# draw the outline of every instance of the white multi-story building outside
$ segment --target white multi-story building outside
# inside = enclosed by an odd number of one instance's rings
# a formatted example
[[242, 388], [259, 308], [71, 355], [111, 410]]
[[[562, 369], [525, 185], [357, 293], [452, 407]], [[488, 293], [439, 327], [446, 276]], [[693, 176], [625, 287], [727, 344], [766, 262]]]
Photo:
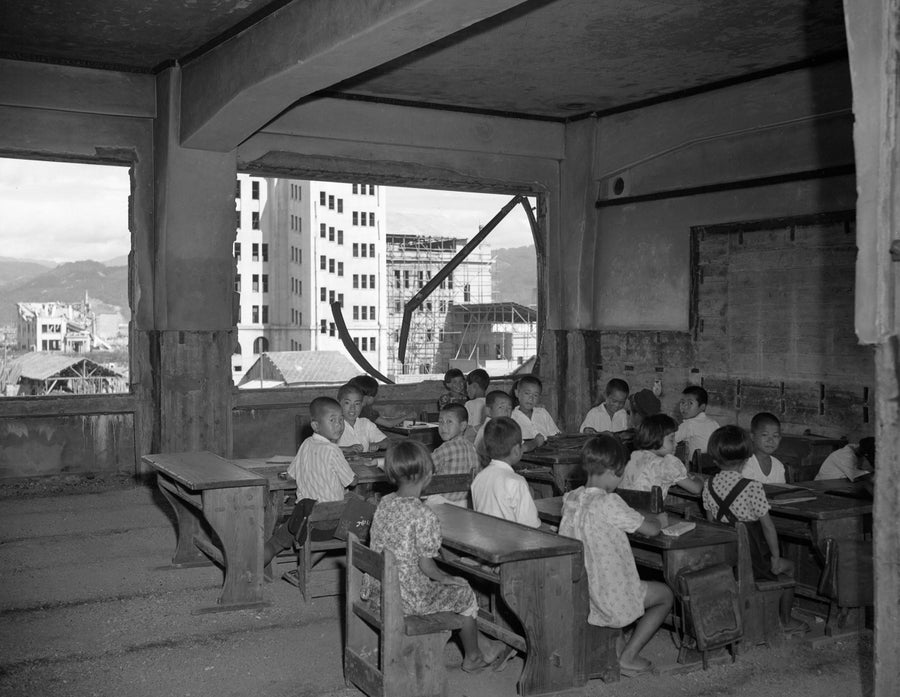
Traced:
[[17, 347], [31, 351], [57, 351], [65, 353], [82, 353], [94, 350], [109, 350], [109, 344], [98, 336], [97, 317], [86, 295], [83, 303], [37, 302], [17, 303]]
[[[439, 356], [442, 344], [448, 339], [445, 325], [448, 313], [454, 304], [489, 303], [492, 298], [492, 266], [490, 245], [482, 243], [443, 281], [413, 314], [410, 328], [404, 364], [400, 364], [395, 350], [391, 352], [388, 364], [388, 377], [406, 374], [444, 373], [448, 367]], [[397, 345], [402, 324], [404, 305], [417, 293], [460, 251], [468, 240], [458, 238], [387, 234], [387, 298], [389, 342], [393, 347]]]
[[231, 362], [235, 383], [263, 351], [338, 350], [349, 356], [339, 337], [330, 303], [339, 301], [347, 328], [366, 360], [382, 373], [387, 369], [385, 274], [385, 209], [382, 188], [373, 185], [324, 182], [258, 177], [239, 173], [236, 192], [237, 234], [233, 249], [236, 263], [235, 290], [239, 295], [238, 345]]

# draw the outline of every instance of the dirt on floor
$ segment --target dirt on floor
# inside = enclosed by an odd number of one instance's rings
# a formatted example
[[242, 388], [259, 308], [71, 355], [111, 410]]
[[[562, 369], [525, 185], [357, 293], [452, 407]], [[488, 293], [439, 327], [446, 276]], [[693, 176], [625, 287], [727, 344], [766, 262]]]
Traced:
[[[198, 608], [214, 606], [223, 574], [214, 566], [183, 569], [166, 568], [176, 542], [171, 510], [155, 489], [125, 477], [60, 477], [0, 484], [0, 694], [18, 697], [111, 695], [137, 697], [167, 695], [202, 697], [241, 695], [351, 697], [362, 693], [345, 685], [342, 670], [342, 634], [339, 598], [327, 597], [303, 603], [296, 588], [278, 579], [265, 587], [268, 606], [254, 610], [194, 614]], [[742, 696], [851, 697], [872, 695], [872, 646], [870, 637], [823, 641], [821, 635], [822, 623], [814, 623], [809, 639], [787, 641], [776, 647], [743, 648], [735, 663], [716, 663], [704, 672], [696, 666], [687, 671], [675, 663], [677, 650], [670, 634], [662, 630], [644, 652], [662, 672], [612, 683], [591, 680], [585, 687], [565, 694], [613, 697]], [[514, 658], [503, 672], [468, 675], [459, 670], [460, 652], [452, 641], [446, 649], [448, 697], [514, 696], [523, 659]]]

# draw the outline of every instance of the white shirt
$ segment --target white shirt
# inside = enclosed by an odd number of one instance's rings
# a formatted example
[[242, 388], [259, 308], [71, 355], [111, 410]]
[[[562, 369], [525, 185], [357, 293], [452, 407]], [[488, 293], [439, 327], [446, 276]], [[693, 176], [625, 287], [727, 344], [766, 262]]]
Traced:
[[387, 438], [377, 427], [373, 422], [364, 417], [358, 417], [355, 424], [353, 425], [346, 421], [343, 433], [337, 445], [342, 447], [360, 444], [364, 451], [369, 451], [371, 443], [377, 443]]
[[538, 513], [526, 481], [521, 475], [516, 474], [507, 462], [499, 460], [492, 460], [474, 479], [471, 487], [473, 507], [477, 511], [535, 528], [539, 527], [540, 523]]
[[288, 469], [288, 473], [297, 483], [297, 501], [308, 498], [323, 502], [344, 500], [345, 488], [354, 481], [355, 474], [347, 462], [339, 447], [317, 432], [303, 441]]
[[872, 470], [865, 459], [857, 454], [857, 446], [847, 445], [831, 453], [823, 462], [814, 480], [838, 479], [846, 478], [852, 481]]
[[486, 466], [490, 458], [488, 456], [484, 444], [484, 435], [486, 426], [492, 418], [490, 416], [486, 416], [477, 433], [474, 441], [474, 445], [480, 461], [483, 466]]
[[699, 450], [705, 454], [709, 438], [714, 431], [719, 428], [719, 424], [707, 416], [705, 412], [700, 412], [697, 416], [683, 421], [676, 432], [676, 443], [686, 441], [686, 457], [689, 462], [695, 450]]
[[762, 471], [756, 455], [752, 455], [744, 464], [741, 472], [743, 477], [763, 483], [785, 483], [786, 479], [785, 468], [782, 462], [773, 456], [771, 458], [771, 470], [769, 475], [765, 475]]
[[468, 425], [477, 429], [484, 419], [485, 401], [486, 401], [484, 397], [469, 399], [465, 404], [468, 415]]
[[598, 432], [620, 432], [628, 429], [628, 414], [624, 409], [620, 409], [610, 416], [605, 406], [600, 405], [589, 410], [582, 423], [579, 429], [580, 432], [584, 432], [586, 428], [591, 428]]
[[518, 406], [511, 412], [511, 417], [521, 426], [523, 441], [529, 440], [534, 438], [539, 434], [548, 437], [561, 433], [547, 410], [542, 407], [535, 407], [530, 418], [521, 411]]

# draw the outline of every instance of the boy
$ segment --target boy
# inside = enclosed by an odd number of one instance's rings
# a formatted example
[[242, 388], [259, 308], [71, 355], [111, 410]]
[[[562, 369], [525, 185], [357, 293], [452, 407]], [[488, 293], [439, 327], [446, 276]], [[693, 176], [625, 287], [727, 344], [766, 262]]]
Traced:
[[860, 440], [858, 445], [849, 444], [833, 452], [824, 460], [815, 478], [817, 480], [848, 478], [851, 482], [874, 471], [875, 463], [875, 439], [871, 437], [865, 437]]
[[[480, 463], [474, 446], [464, 435], [467, 425], [467, 410], [460, 404], [449, 404], [439, 412], [438, 431], [443, 443], [432, 454], [435, 474], [466, 474], [479, 469]], [[463, 506], [467, 505], [468, 493], [463, 491], [441, 494], [446, 500]]]
[[414, 415], [402, 415], [398, 417], [388, 417], [384, 416], [373, 406], [379, 389], [378, 381], [369, 375], [363, 374], [353, 378], [348, 382], [359, 388], [363, 395], [363, 401], [362, 408], [359, 413], [359, 416], [365, 418], [379, 426], [391, 427], [396, 426], [406, 419], [413, 419]]
[[356, 484], [356, 475], [350, 467], [337, 443], [344, 430], [344, 421], [340, 403], [329, 397], [317, 397], [310, 404], [311, 425], [313, 435], [304, 440], [288, 468], [288, 475], [297, 482], [295, 509], [288, 521], [276, 529], [272, 536], [265, 544], [264, 565], [268, 565], [274, 556], [291, 545], [294, 539], [301, 539], [305, 535], [306, 519], [311, 511], [314, 503], [344, 500], [346, 488]]
[[466, 377], [459, 368], [451, 368], [445, 373], [444, 380], [444, 385], [447, 391], [439, 397], [438, 404], [438, 410], [451, 403], [458, 403], [464, 405], [468, 399], [466, 391]]
[[620, 432], [628, 429], [628, 414], [624, 409], [629, 393], [629, 386], [624, 380], [613, 378], [606, 384], [604, 402], [588, 411], [579, 429], [581, 433], [592, 434], [604, 432]]
[[469, 400], [465, 403], [465, 407], [468, 413], [468, 424], [473, 430], [477, 430], [484, 419], [485, 399], [487, 389], [490, 383], [490, 377], [486, 370], [478, 368], [472, 371], [467, 376], [468, 391]]
[[490, 460], [484, 445], [484, 431], [486, 426], [492, 418], [497, 418], [502, 416], [510, 417], [512, 412], [512, 399], [508, 394], [499, 390], [494, 390], [487, 394], [485, 401], [485, 419], [482, 423], [475, 438], [474, 444], [481, 465], [486, 466]]
[[347, 383], [338, 390], [338, 401], [343, 415], [344, 425], [343, 431], [338, 442], [339, 447], [345, 452], [367, 452], [385, 448], [388, 446], [387, 438], [369, 419], [359, 416], [363, 401], [363, 393], [354, 383]]
[[490, 420], [485, 426], [484, 443], [491, 462], [475, 478], [471, 487], [474, 510], [535, 528], [540, 527], [540, 520], [526, 480], [513, 471], [513, 467], [522, 457], [522, 430], [515, 421], [508, 417], [497, 417]]
[[676, 443], [686, 442], [686, 461], [690, 462], [696, 449], [705, 454], [710, 435], [719, 427], [718, 423], [707, 416], [706, 411], [708, 400], [708, 393], [704, 388], [694, 385], [690, 385], [683, 390], [679, 408], [683, 420], [676, 433]]
[[772, 455], [778, 448], [781, 438], [780, 422], [776, 416], [767, 412], [762, 412], [755, 415], [751, 420], [750, 433], [754, 454], [748, 458], [742, 469], [743, 477], [765, 483], [786, 483], [784, 464]]

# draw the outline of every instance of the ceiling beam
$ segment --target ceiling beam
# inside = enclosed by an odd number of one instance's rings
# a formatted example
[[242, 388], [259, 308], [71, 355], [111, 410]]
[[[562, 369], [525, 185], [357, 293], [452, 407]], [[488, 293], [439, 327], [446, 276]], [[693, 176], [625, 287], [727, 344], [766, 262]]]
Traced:
[[523, 3], [526, 0], [294, 0], [243, 32], [183, 66], [182, 89], [181, 144], [186, 147], [229, 152], [297, 100], [397, 58]]

